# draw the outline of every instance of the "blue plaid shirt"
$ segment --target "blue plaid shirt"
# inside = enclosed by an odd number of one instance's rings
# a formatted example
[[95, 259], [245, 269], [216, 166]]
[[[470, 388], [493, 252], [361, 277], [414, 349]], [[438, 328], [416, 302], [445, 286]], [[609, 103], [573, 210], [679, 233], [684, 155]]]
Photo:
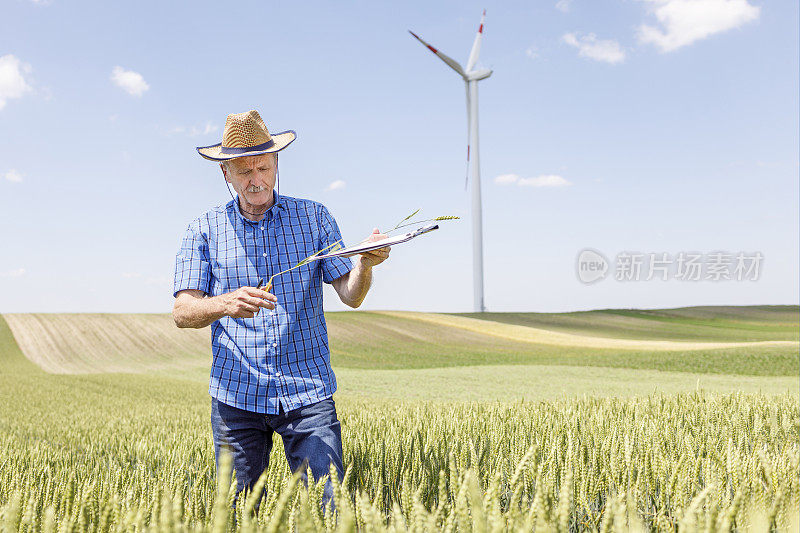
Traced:
[[[223, 317], [212, 324], [212, 362], [209, 393], [223, 403], [253, 412], [275, 414], [279, 412], [279, 402], [287, 411], [328, 398], [336, 391], [336, 379], [331, 367], [326, 324], [323, 312], [322, 281], [329, 283], [353, 269], [349, 259], [330, 258], [315, 261], [276, 277], [271, 291], [277, 298], [275, 310], [262, 309], [254, 318]], [[261, 221], [255, 222], [244, 217], [238, 208], [238, 199], [213, 208], [189, 224], [176, 257], [174, 295], [185, 289], [196, 289], [213, 296], [233, 291], [242, 286], [256, 286], [260, 277], [266, 282], [271, 275], [294, 266], [304, 258], [341, 239], [337, 223], [324, 206], [313, 201], [274, 194], [275, 202]]]

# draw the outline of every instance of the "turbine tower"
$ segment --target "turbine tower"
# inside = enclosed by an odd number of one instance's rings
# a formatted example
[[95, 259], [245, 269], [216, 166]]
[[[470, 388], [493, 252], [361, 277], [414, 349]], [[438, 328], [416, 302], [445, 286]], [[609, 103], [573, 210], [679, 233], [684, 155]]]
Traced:
[[479, 26], [465, 69], [457, 62], [429, 44], [409, 30], [412, 35], [462, 77], [465, 83], [466, 91], [468, 134], [467, 159], [468, 171], [472, 179], [472, 216], [473, 238], [473, 280], [474, 312], [485, 312], [483, 284], [482, 220], [479, 148], [478, 133], [478, 81], [488, 78], [492, 73], [492, 69], [476, 69], [482, 40], [485, 15], [484, 9]]

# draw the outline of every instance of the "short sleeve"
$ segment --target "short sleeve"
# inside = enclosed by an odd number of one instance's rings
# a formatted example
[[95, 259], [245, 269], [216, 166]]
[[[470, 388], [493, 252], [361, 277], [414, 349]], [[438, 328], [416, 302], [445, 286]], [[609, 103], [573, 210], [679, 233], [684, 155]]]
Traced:
[[[339, 228], [334, 218], [324, 206], [320, 204], [318, 218], [320, 226], [320, 249], [323, 249], [341, 240], [341, 245], [344, 245]], [[346, 274], [353, 269], [352, 263], [349, 258], [334, 257], [320, 260], [322, 273], [324, 282], [330, 284], [334, 280]]]
[[207, 238], [200, 232], [199, 225], [195, 222], [188, 227], [183, 237], [181, 245], [176, 257], [174, 283], [174, 297], [180, 290], [193, 289], [200, 290], [209, 295], [212, 277]]

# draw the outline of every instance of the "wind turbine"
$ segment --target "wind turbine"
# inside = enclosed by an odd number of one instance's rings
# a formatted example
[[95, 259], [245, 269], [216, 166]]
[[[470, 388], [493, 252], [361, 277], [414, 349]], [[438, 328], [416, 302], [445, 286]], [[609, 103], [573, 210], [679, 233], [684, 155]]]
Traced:
[[[466, 91], [468, 133], [467, 163], [472, 179], [472, 216], [473, 238], [473, 278], [474, 312], [485, 312], [483, 288], [482, 216], [479, 155], [478, 142], [478, 87], [477, 82], [487, 78], [492, 74], [492, 70], [484, 68], [476, 69], [482, 40], [485, 15], [484, 9], [479, 26], [465, 69], [457, 62], [429, 44], [409, 30], [413, 36], [461, 76], [465, 83]], [[470, 147], [472, 147], [472, 161], [470, 166]]]

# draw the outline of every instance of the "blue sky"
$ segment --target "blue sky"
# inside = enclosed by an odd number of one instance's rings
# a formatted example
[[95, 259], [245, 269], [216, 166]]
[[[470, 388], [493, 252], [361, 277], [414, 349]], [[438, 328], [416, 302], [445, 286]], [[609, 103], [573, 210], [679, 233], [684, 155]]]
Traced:
[[[159, 312], [171, 310], [174, 255], [189, 220], [229, 198], [218, 169], [198, 156], [193, 147], [219, 142], [226, 114], [257, 108], [272, 131], [295, 129], [299, 139], [280, 155], [280, 193], [322, 201], [336, 218], [347, 243], [359, 240], [375, 226], [385, 229], [418, 207], [424, 215], [460, 215], [462, 220], [392, 251], [390, 259], [375, 270], [375, 283], [362, 308], [449, 311], [472, 310], [470, 198], [465, 188], [466, 121], [463, 81], [407, 33], [409, 28], [456, 60], [465, 64], [483, 7], [488, 10], [480, 63], [495, 73], [480, 84], [480, 147], [483, 197], [486, 306], [490, 311], [561, 311], [616, 307], [648, 308], [716, 304], [798, 304], [798, 4], [749, 0], [645, 0], [603, 1], [336, 3], [191, 2], [126, 3], [11, 0], [4, 3], [0, 29], [0, 215], [3, 239], [0, 269], [0, 311]], [[624, 251], [663, 253], [761, 252], [764, 258], [758, 280], [620, 282], [611, 277], [590, 285], [578, 281], [575, 259], [584, 247], [598, 250], [611, 260]], [[332, 291], [326, 292], [326, 309], [343, 309]]]

